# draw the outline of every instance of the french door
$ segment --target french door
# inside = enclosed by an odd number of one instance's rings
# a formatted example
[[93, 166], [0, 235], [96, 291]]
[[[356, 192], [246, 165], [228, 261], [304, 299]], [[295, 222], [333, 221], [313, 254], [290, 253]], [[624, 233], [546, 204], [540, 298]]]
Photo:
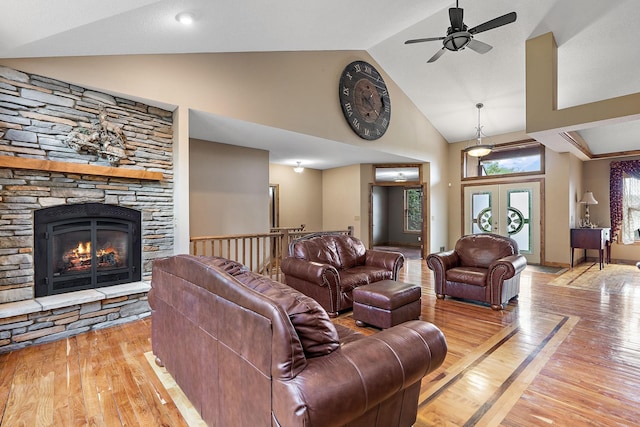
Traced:
[[541, 210], [540, 181], [536, 181], [516, 183], [470, 186], [464, 188], [464, 234], [493, 233], [511, 237], [518, 243], [520, 252], [526, 257], [528, 263], [537, 264], [541, 263]]

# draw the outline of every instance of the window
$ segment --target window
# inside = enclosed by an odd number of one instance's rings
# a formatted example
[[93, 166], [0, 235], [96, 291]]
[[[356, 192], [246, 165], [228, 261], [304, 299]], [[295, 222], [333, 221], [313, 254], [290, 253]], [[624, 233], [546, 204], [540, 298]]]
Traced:
[[496, 146], [491, 153], [482, 157], [473, 157], [464, 152], [464, 157], [463, 178], [474, 178], [492, 176], [519, 175], [528, 174], [538, 174], [544, 172], [544, 146], [534, 140]]
[[421, 233], [422, 229], [422, 219], [423, 193], [421, 187], [404, 188], [404, 232], [411, 233]]
[[400, 164], [393, 164], [389, 165], [374, 165], [374, 179], [377, 184], [395, 184], [399, 185], [416, 184], [422, 182], [420, 165]]
[[626, 161], [612, 161], [610, 164], [610, 207], [611, 229], [612, 238], [616, 239], [620, 242], [627, 244], [638, 240], [637, 230], [640, 225], [638, 214], [640, 194], [640, 186], [637, 184], [640, 179], [640, 160], [630, 160]]
[[622, 212], [623, 220], [621, 226], [621, 239], [623, 244], [629, 244], [634, 242], [640, 240], [640, 179], [624, 174], [623, 175], [623, 185]]

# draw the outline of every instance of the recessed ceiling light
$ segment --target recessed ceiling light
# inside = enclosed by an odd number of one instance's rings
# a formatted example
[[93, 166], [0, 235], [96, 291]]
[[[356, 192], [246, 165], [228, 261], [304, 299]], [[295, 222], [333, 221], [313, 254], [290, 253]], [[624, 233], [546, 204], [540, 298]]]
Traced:
[[177, 14], [175, 18], [177, 21], [184, 25], [191, 25], [194, 21], [194, 16], [190, 13], [186, 12], [182, 12], [178, 14]]

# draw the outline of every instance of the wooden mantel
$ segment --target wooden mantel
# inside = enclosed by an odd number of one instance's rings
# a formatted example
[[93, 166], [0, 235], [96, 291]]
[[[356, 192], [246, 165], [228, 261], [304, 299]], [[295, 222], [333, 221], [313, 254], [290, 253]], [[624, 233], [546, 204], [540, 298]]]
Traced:
[[28, 158], [0, 155], [0, 167], [7, 168], [35, 170], [58, 172], [72, 173], [84, 175], [91, 175], [148, 180], [160, 181], [164, 178], [162, 172], [152, 172], [143, 170], [130, 169], [97, 165], [81, 164]]

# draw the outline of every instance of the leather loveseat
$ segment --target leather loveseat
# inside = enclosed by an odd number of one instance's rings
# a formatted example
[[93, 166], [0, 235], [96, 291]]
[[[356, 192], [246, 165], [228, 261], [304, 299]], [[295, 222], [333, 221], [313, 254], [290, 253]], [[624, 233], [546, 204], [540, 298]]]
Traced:
[[446, 341], [440, 329], [425, 321], [410, 321], [368, 337], [340, 325], [334, 325], [325, 312], [315, 301], [285, 285], [249, 271], [240, 264], [223, 258], [177, 255], [154, 262], [149, 302], [152, 308], [152, 347], [157, 363], [166, 368], [209, 426], [380, 426], [410, 426], [415, 422], [421, 379], [441, 365], [447, 352]]
[[333, 318], [341, 311], [353, 308], [352, 290], [356, 287], [387, 279], [396, 280], [399, 272], [404, 263], [404, 257], [401, 253], [384, 251], [368, 250], [360, 240], [349, 235], [332, 233], [314, 233], [290, 242], [288, 257], [282, 261], [281, 269], [285, 277], [285, 283], [318, 301]]
[[509, 300], [517, 298], [519, 292], [520, 274], [527, 264], [525, 257], [519, 253], [517, 242], [511, 238], [491, 233], [473, 234], [462, 236], [456, 243], [454, 250], [431, 254], [427, 258], [427, 264], [434, 274], [436, 298], [443, 299], [447, 296], [479, 301], [489, 303], [494, 310], [501, 310]]

